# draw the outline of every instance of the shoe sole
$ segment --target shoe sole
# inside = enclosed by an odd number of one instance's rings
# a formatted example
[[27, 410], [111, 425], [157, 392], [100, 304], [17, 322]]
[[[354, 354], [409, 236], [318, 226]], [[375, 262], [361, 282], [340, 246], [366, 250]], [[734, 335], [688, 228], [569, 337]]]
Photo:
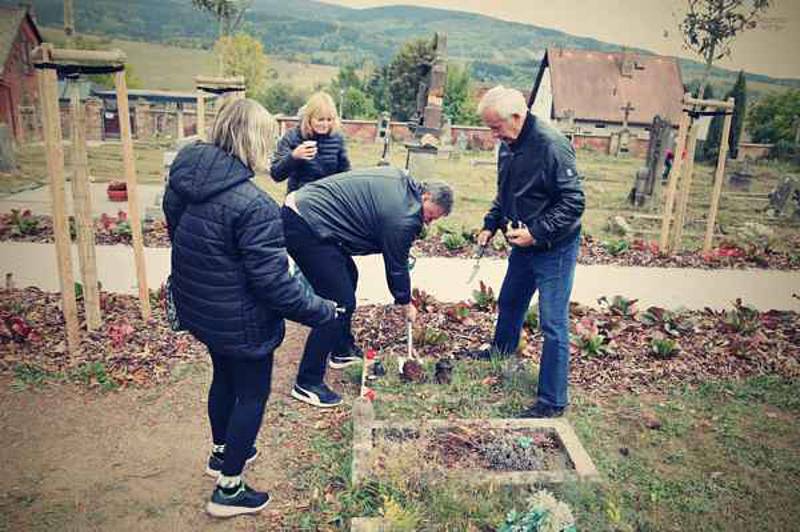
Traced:
[[357, 358], [343, 362], [334, 362], [331, 358], [328, 362], [328, 366], [332, 369], [342, 369], [346, 367], [360, 363], [362, 360], [358, 358]]
[[257, 513], [266, 508], [271, 501], [271, 497], [261, 506], [250, 508], [231, 506], [224, 505], [210, 501], [207, 503], [206, 508], [207, 513], [213, 517], [220, 518], [226, 518], [249, 514]]
[[[211, 468], [207, 465], [205, 470], [205, 474], [216, 479], [222, 471], [219, 470], [215, 470]], [[256, 448], [256, 453], [245, 461], [245, 467], [251, 463], [259, 457], [260, 451]]]
[[291, 396], [296, 399], [307, 404], [318, 407], [323, 408], [333, 408], [338, 406], [342, 404], [342, 400], [336, 403], [329, 404], [321, 402], [313, 396], [307, 396], [300, 393], [296, 390], [292, 388]]

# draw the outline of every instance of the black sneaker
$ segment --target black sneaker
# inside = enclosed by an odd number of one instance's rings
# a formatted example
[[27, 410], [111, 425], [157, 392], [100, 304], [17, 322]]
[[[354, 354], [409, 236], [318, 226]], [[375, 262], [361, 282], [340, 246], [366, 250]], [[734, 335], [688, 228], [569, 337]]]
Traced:
[[552, 418], [561, 417], [565, 411], [565, 407], [554, 407], [537, 402], [533, 405], [519, 414], [519, 418]]
[[266, 492], [261, 492], [254, 490], [242, 482], [237, 491], [230, 495], [226, 495], [222, 488], [217, 486], [214, 491], [209, 502], [207, 503], [206, 510], [211, 516], [222, 518], [231, 517], [239, 515], [257, 513], [264, 509], [270, 501], [270, 495]]
[[[212, 452], [209, 456], [208, 463], [205, 472], [207, 475], [217, 478], [221, 472], [224, 461], [224, 453]], [[256, 447], [253, 445], [244, 465], [248, 465], [256, 459], [259, 453]]]
[[295, 384], [291, 393], [292, 397], [311, 405], [325, 408], [336, 407], [342, 403], [342, 398], [337, 393], [332, 391], [324, 382], [318, 385], [303, 385]]
[[354, 364], [362, 362], [364, 357], [363, 351], [360, 347], [353, 345], [345, 354], [332, 354], [329, 359], [328, 364], [331, 369], [341, 369]]

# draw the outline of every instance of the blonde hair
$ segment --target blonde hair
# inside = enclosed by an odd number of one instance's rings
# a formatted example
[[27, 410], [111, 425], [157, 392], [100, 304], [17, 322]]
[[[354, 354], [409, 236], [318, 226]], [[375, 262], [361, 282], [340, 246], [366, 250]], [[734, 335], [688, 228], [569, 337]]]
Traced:
[[266, 169], [273, 149], [277, 131], [277, 123], [270, 113], [260, 104], [252, 99], [227, 99], [221, 106], [210, 132], [210, 142], [226, 152], [236, 157], [252, 170]]
[[489, 110], [494, 110], [502, 120], [509, 120], [514, 115], [525, 116], [528, 111], [528, 107], [524, 97], [520, 91], [512, 88], [507, 88], [501, 85], [498, 85], [486, 92], [479, 102], [477, 109], [478, 116]]
[[303, 138], [311, 138], [314, 134], [311, 124], [311, 119], [324, 115], [330, 115], [333, 119], [331, 133], [340, 131], [341, 127], [341, 122], [336, 109], [335, 103], [331, 96], [323, 91], [319, 91], [311, 95], [299, 112], [301, 120], [300, 123], [300, 130]]

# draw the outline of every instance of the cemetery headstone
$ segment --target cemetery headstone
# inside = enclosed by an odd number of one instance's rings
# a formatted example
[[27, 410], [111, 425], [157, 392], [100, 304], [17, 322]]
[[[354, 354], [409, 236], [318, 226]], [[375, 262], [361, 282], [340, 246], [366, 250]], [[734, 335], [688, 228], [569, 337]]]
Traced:
[[16, 169], [16, 163], [13, 146], [13, 137], [10, 128], [4, 124], [0, 124], [0, 172], [11, 172]]

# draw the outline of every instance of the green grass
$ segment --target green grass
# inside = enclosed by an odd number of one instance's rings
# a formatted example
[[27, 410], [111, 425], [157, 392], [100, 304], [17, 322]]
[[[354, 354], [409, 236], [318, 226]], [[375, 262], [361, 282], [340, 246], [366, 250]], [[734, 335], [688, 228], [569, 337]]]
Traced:
[[[657, 215], [662, 210], [661, 201], [655, 201], [641, 209], [631, 209], [626, 200], [635, 172], [643, 164], [639, 159], [616, 158], [587, 151], [578, 151], [578, 168], [583, 175], [587, 206], [583, 218], [584, 230], [602, 240], [617, 241], [619, 237], [611, 234], [608, 227], [608, 219], [617, 215], [625, 215], [634, 231], [633, 237], [656, 240], [660, 231], [660, 221], [636, 218], [636, 214]], [[492, 156], [490, 152], [466, 152], [457, 160], [438, 160], [430, 175], [417, 176], [424, 179], [439, 179], [452, 183], [456, 192], [456, 201], [451, 217], [436, 224], [459, 231], [477, 231], [495, 194], [496, 170], [492, 165], [472, 165], [473, 160], [489, 161]], [[800, 223], [792, 220], [769, 218], [763, 211], [764, 202], [746, 201], [728, 194], [724, 187], [718, 220], [728, 239], [739, 240], [738, 229], [746, 222], [757, 222], [768, 226], [775, 231], [775, 241], [777, 249], [786, 248], [790, 237], [797, 235]], [[685, 248], [694, 249], [701, 247], [712, 184], [712, 166], [696, 164], [685, 230]], [[17, 156], [20, 166], [20, 174], [0, 176], [0, 193], [7, 193], [47, 181], [43, 147], [39, 145], [29, 145], [20, 149]], [[115, 142], [89, 146], [89, 171], [97, 182], [121, 179], [122, 174], [121, 146]], [[140, 183], [159, 184], [163, 182], [162, 155], [169, 145], [166, 141], [136, 142], [136, 170]], [[765, 162], [751, 166], [755, 176], [751, 192], [766, 194], [774, 188], [783, 175], [798, 173], [798, 169], [787, 164]], [[352, 163], [355, 168], [377, 165], [382, 147], [374, 143], [351, 142], [349, 148]], [[266, 176], [258, 176], [255, 181], [281, 203], [285, 193], [285, 183], [275, 183]], [[405, 151], [401, 145], [395, 145], [390, 162], [397, 167], [405, 166]], [[65, 148], [66, 169], [69, 177], [70, 150]]]
[[79, 383], [86, 386], [96, 386], [103, 392], [113, 391], [119, 387], [108, 375], [104, 363], [99, 361], [82, 363], [64, 372], [58, 371], [50, 371], [31, 364], [17, 364], [13, 369], [14, 379], [11, 384], [12, 390], [19, 391], [40, 388], [50, 382], [70, 382]]
[[[602, 483], [572, 483], [547, 487], [571, 506], [581, 530], [791, 530], [800, 520], [800, 498], [795, 488], [800, 480], [800, 400], [796, 395], [797, 384], [770, 376], [740, 381], [711, 382], [695, 388], [676, 386], [666, 395], [624, 394], [601, 398], [574, 390], [568, 417], [602, 475]], [[298, 528], [331, 527], [344, 530], [353, 516], [382, 516], [395, 502], [405, 511], [397, 518], [409, 519], [430, 530], [480, 530], [496, 528], [511, 509], [524, 510], [526, 497], [541, 486], [517, 488], [467, 486], [443, 477], [418, 476], [415, 466], [401, 467], [402, 475], [392, 475], [391, 468], [371, 481], [353, 487], [349, 480], [351, 425], [346, 424], [316, 438], [313, 445], [318, 461], [303, 472], [299, 482], [315, 493], [335, 490], [336, 498], [313, 498], [309, 511], [290, 516], [290, 525]], [[389, 360], [387, 376], [372, 385], [379, 392], [375, 405], [377, 419], [413, 419], [459, 417], [512, 417], [536, 395], [532, 369], [512, 361], [457, 362], [451, 385], [403, 383], [396, 374], [396, 366]], [[656, 430], [645, 427], [643, 415], [655, 416], [662, 425]], [[484, 384], [486, 377], [499, 377], [497, 384]]]

